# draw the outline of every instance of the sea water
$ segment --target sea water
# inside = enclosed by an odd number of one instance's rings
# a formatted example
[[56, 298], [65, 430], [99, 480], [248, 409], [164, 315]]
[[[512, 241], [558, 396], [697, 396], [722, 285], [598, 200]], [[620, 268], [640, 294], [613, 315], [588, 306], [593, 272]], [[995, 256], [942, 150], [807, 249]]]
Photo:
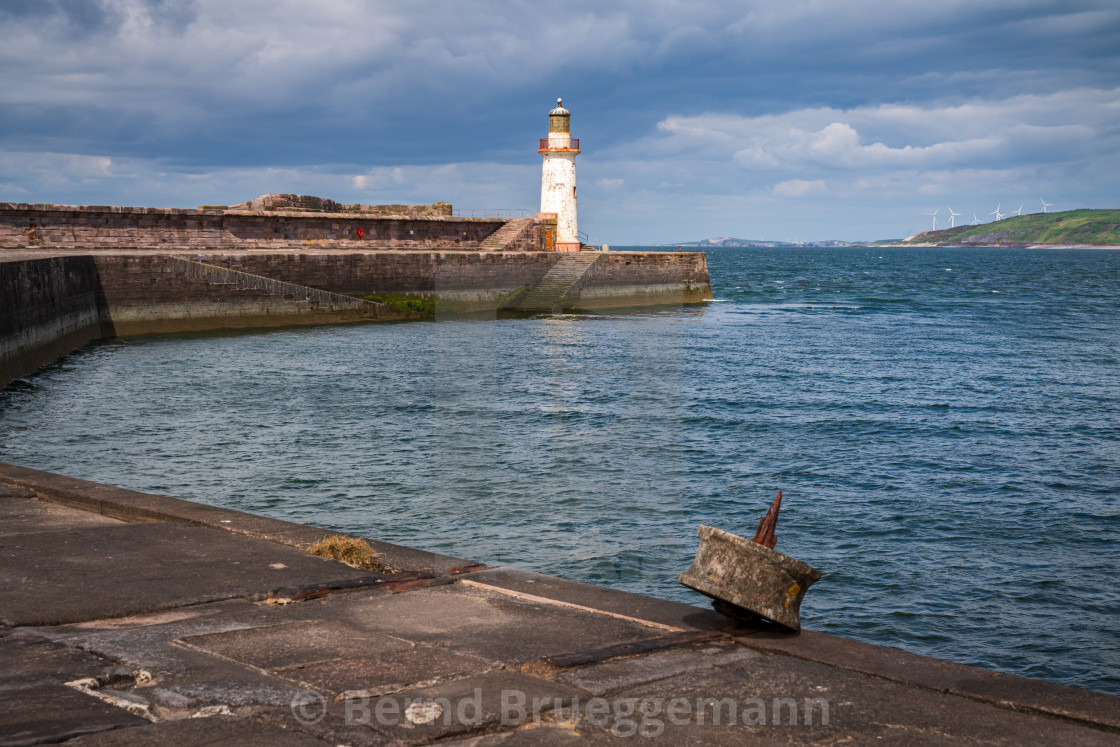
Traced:
[[715, 301], [707, 304], [614, 312], [150, 337], [95, 343], [0, 391], [0, 460], [88, 479], [316, 525], [498, 565], [502, 564], [705, 606], [708, 600], [675, 583], [696, 552], [696, 525], [709, 524], [749, 537], [779, 489], [785, 492], [776, 549], [814, 565], [824, 574], [802, 604], [805, 627], [986, 668], [1120, 694], [1120, 252], [998, 249], [713, 249], [708, 256]]

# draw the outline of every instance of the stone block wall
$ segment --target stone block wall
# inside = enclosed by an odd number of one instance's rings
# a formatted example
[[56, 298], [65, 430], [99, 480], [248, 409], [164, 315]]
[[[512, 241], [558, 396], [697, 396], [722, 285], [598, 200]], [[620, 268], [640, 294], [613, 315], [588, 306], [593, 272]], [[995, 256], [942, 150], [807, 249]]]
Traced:
[[[143, 252], [132, 251], [0, 261], [0, 386], [96, 338], [218, 329], [347, 322], [415, 316], [411, 312], [371, 311], [368, 303], [328, 297], [320, 291], [349, 296], [396, 293], [432, 296], [452, 311], [494, 311], [510, 294], [540, 281], [562, 255], [552, 252], [386, 251], [358, 252]], [[697, 253], [604, 252], [583, 281], [574, 308], [596, 308], [689, 303], [711, 298], [705, 254]], [[190, 270], [191, 262], [214, 266], [204, 272]], [[246, 280], [239, 272], [258, 277]]]
[[115, 336], [123, 336], [221, 329], [268, 327], [414, 318], [416, 314], [336, 295], [300, 282], [289, 282], [269, 276], [247, 277], [222, 267], [199, 267], [196, 262], [184, 261], [164, 255], [96, 255], [95, 260], [107, 317]]
[[376, 214], [291, 212], [260, 210], [200, 210], [118, 207], [35, 205], [0, 203], [0, 249], [121, 250], [162, 250], [283, 248], [446, 249], [477, 249], [478, 244], [506, 223], [500, 219], [382, 216]]
[[712, 299], [706, 254], [698, 252], [607, 252], [602, 256], [583, 281], [577, 303], [579, 308], [604, 308], [628, 306], [694, 303]]
[[383, 252], [301, 254], [297, 253], [195, 253], [181, 255], [198, 261], [354, 296], [390, 293], [414, 294], [434, 297], [464, 310], [492, 310], [499, 297], [538, 282], [559, 258], [553, 252], [460, 252], [388, 251]]
[[0, 262], [0, 387], [13, 378], [25, 375], [92, 340], [114, 334], [104, 317], [104, 302], [95, 264], [91, 257], [57, 257], [15, 262]]

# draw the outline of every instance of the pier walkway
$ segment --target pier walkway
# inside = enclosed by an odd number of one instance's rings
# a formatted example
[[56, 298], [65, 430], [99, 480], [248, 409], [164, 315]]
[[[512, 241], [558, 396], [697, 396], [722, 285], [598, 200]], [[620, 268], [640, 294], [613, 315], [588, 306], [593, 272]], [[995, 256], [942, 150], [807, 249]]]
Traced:
[[981, 670], [808, 631], [793, 636], [762, 627], [735, 626], [713, 611], [507, 568], [497, 568], [370, 540], [384, 567], [369, 572], [310, 555], [303, 548], [327, 534], [321, 529], [0, 464], [0, 740], [0, 744], [146, 745], [238, 742], [242, 745], [405, 744], [445, 743], [477, 745], [641, 743], [652, 738], [669, 744], [856, 743], [1115, 745], [1120, 739], [1120, 698]]

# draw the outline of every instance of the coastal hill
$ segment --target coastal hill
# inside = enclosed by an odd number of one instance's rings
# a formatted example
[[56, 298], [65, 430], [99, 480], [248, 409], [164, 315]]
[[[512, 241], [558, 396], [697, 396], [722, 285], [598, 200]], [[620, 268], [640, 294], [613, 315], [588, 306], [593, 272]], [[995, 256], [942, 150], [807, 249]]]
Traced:
[[809, 242], [794, 242], [744, 239], [731, 237], [716, 237], [690, 242], [679, 242], [672, 244], [666, 244], [657, 246], [680, 246], [698, 249], [727, 247], [740, 248], [744, 247], [765, 248], [795, 247], [812, 246], [817, 247], [840, 246], [851, 246], [853, 243], [834, 240], [828, 240]]
[[1120, 210], [1082, 209], [1052, 213], [1039, 213], [1005, 218], [996, 222], [923, 232], [899, 243], [905, 245], [923, 245], [946, 246], [973, 245], [989, 246], [998, 245], [1120, 245]]

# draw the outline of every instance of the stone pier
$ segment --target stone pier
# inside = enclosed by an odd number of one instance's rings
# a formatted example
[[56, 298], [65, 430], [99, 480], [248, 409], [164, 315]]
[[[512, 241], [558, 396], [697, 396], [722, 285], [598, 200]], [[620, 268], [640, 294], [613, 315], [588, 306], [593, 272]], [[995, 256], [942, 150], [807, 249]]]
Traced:
[[359, 570], [305, 551], [325, 530], [0, 463], [0, 662], [0, 744], [122, 745], [225, 743], [284, 745], [353, 744], [615, 744], [655, 738], [667, 744], [1116, 744], [1120, 736], [1120, 697], [1009, 676], [804, 630], [799, 634], [731, 621], [706, 609], [368, 540], [380, 556], [377, 570]]

